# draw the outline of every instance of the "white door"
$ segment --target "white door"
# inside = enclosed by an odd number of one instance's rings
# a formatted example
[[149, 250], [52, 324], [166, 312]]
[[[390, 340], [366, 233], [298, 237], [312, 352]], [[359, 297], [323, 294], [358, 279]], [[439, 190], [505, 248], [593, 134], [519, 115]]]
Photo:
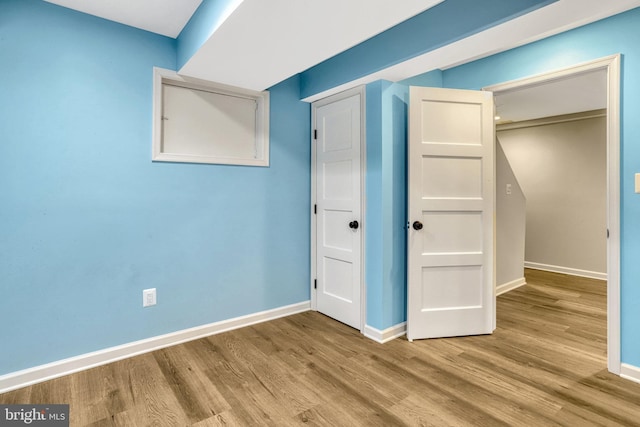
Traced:
[[408, 295], [407, 336], [409, 340], [426, 338], [489, 334], [495, 329], [494, 255], [494, 151], [495, 143], [493, 93], [487, 92], [415, 87], [411, 87], [410, 94], [408, 166], [409, 170], [408, 221]]
[[358, 90], [317, 102], [313, 106], [315, 133], [315, 173], [316, 193], [315, 197], [316, 251], [316, 310], [357, 329], [361, 329], [361, 236], [362, 232], [361, 203], [361, 149], [362, 127], [361, 121], [362, 93]]

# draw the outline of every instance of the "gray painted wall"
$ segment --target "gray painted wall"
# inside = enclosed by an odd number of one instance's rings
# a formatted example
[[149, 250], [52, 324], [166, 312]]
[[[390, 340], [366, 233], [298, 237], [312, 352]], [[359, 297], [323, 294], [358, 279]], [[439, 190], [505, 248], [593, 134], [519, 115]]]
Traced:
[[505, 153], [527, 199], [525, 258], [527, 262], [606, 274], [606, 117], [597, 117], [585, 119], [539, 125], [528, 127], [504, 130], [498, 129], [498, 135]]
[[[524, 281], [525, 239], [526, 207], [526, 199], [507, 159], [499, 141], [496, 147], [496, 278], [497, 286], [509, 284], [518, 280]], [[507, 185], [510, 185], [510, 194], [507, 194]]]

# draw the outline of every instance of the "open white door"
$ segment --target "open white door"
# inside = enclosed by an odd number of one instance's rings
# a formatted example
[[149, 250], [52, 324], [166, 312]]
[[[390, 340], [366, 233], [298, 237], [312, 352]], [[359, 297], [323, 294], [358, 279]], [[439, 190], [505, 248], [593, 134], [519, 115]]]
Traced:
[[318, 311], [355, 328], [361, 329], [361, 250], [362, 234], [361, 201], [361, 178], [362, 110], [363, 95], [361, 89], [356, 89], [313, 103], [313, 114], [315, 129], [315, 187], [316, 267], [317, 286], [315, 300]]
[[428, 338], [486, 334], [492, 333], [495, 327], [494, 244], [494, 157], [495, 143], [493, 93], [487, 92], [417, 87], [411, 87], [410, 92], [408, 167], [409, 171], [408, 220], [408, 293], [407, 336], [409, 340]]

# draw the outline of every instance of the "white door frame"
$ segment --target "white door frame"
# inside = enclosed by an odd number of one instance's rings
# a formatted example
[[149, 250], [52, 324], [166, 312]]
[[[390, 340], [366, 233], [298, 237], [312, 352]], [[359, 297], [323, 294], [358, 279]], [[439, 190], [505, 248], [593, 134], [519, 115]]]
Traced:
[[316, 123], [316, 108], [360, 94], [361, 128], [360, 133], [361, 137], [360, 146], [360, 174], [361, 190], [360, 205], [361, 210], [360, 231], [361, 269], [360, 292], [361, 313], [360, 330], [363, 334], [366, 323], [366, 279], [365, 275], [366, 253], [365, 247], [366, 213], [366, 196], [365, 191], [366, 185], [366, 112], [365, 85], [357, 87], [335, 94], [312, 103], [311, 114], [311, 133], [310, 137], [311, 143], [311, 204], [310, 208], [311, 226], [311, 272], [310, 283], [311, 309], [317, 312], [317, 291], [316, 287], [317, 269], [316, 255], [317, 241], [316, 233], [317, 229], [315, 207], [317, 203], [316, 196], [317, 187], [316, 176], [316, 141], [315, 137]]
[[486, 87], [482, 90], [492, 91], [496, 95], [506, 92], [540, 84], [590, 71], [603, 70], [607, 71], [607, 220], [609, 235], [607, 243], [607, 352], [608, 370], [614, 374], [621, 375], [620, 326], [620, 188], [621, 184], [620, 165], [620, 73], [621, 55], [617, 54], [558, 70], [512, 81]]

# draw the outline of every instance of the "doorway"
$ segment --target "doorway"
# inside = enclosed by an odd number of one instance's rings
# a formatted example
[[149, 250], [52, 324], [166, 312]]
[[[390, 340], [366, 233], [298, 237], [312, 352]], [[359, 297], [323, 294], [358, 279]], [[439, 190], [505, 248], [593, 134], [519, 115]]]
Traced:
[[620, 203], [620, 116], [619, 112], [620, 100], [620, 55], [615, 55], [568, 68], [531, 77], [483, 88], [499, 96], [511, 92], [539, 86], [600, 70], [606, 71], [606, 90], [607, 94], [606, 107], [607, 113], [606, 117], [607, 125], [606, 137], [607, 141], [607, 204], [607, 349], [608, 371], [620, 375], [620, 310], [619, 305], [620, 285], [619, 281], [620, 223], [619, 211]]

